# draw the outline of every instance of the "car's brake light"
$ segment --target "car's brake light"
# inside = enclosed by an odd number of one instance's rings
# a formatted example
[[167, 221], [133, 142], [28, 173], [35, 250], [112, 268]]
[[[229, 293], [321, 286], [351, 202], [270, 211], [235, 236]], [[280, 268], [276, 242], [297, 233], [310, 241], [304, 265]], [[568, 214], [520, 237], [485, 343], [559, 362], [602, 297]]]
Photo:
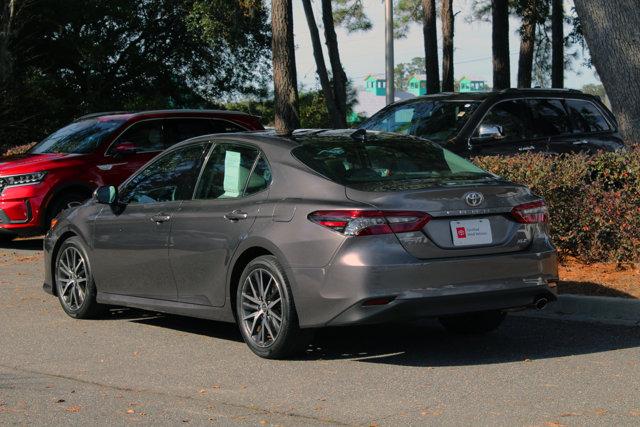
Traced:
[[346, 210], [332, 210], [330, 211], [316, 211], [308, 215], [309, 220], [316, 223], [348, 236], [362, 236], [409, 232], [421, 230], [431, 218], [427, 213], [412, 211]]
[[530, 224], [537, 223], [547, 223], [549, 219], [548, 209], [543, 200], [524, 204], [516, 206], [512, 209], [511, 213], [515, 220], [520, 223]]

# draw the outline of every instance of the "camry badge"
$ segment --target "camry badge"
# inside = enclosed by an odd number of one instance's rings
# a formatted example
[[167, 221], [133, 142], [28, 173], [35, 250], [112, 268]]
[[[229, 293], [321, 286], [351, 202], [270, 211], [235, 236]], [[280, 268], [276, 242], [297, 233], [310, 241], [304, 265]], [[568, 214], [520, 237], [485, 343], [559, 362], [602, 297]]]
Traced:
[[472, 207], [476, 207], [482, 204], [484, 200], [484, 197], [482, 193], [478, 192], [467, 192], [463, 197], [465, 201], [468, 205]]

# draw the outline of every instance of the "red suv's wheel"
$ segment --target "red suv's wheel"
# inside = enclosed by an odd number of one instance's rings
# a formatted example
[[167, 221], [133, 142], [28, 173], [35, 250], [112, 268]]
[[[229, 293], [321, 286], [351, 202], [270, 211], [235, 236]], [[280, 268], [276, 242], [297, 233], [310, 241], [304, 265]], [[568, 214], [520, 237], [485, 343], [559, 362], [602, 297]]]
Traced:
[[90, 197], [86, 193], [76, 192], [71, 192], [66, 194], [63, 194], [54, 199], [47, 212], [45, 227], [46, 231], [50, 228], [51, 222], [56, 216], [64, 210], [75, 207], [79, 206]]

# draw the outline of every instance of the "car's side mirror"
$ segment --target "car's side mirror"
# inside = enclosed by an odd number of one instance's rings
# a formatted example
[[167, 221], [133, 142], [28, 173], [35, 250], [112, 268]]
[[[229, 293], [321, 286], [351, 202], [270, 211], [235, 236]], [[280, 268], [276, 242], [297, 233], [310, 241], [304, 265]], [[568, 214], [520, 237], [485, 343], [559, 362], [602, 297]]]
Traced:
[[482, 139], [500, 139], [504, 138], [503, 127], [499, 125], [493, 124], [481, 124], [479, 128], [477, 138]]
[[113, 152], [118, 155], [123, 156], [129, 155], [137, 153], [138, 150], [136, 144], [132, 142], [120, 142], [122, 143], [118, 143], [113, 149]]
[[118, 200], [118, 189], [114, 186], [102, 186], [95, 191], [94, 195], [98, 203], [102, 204], [111, 205], [115, 204]]

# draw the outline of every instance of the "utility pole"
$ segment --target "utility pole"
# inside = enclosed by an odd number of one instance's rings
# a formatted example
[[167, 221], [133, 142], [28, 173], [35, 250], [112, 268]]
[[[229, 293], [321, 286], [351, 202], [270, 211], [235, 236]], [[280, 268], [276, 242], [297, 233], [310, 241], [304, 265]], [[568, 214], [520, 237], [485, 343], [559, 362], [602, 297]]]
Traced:
[[390, 104], [394, 102], [395, 93], [394, 82], [394, 50], [393, 27], [393, 0], [386, 0], [385, 9], [386, 9], [385, 20], [385, 35], [386, 47], [385, 52], [386, 72], [385, 70], [386, 78], [386, 105]]

